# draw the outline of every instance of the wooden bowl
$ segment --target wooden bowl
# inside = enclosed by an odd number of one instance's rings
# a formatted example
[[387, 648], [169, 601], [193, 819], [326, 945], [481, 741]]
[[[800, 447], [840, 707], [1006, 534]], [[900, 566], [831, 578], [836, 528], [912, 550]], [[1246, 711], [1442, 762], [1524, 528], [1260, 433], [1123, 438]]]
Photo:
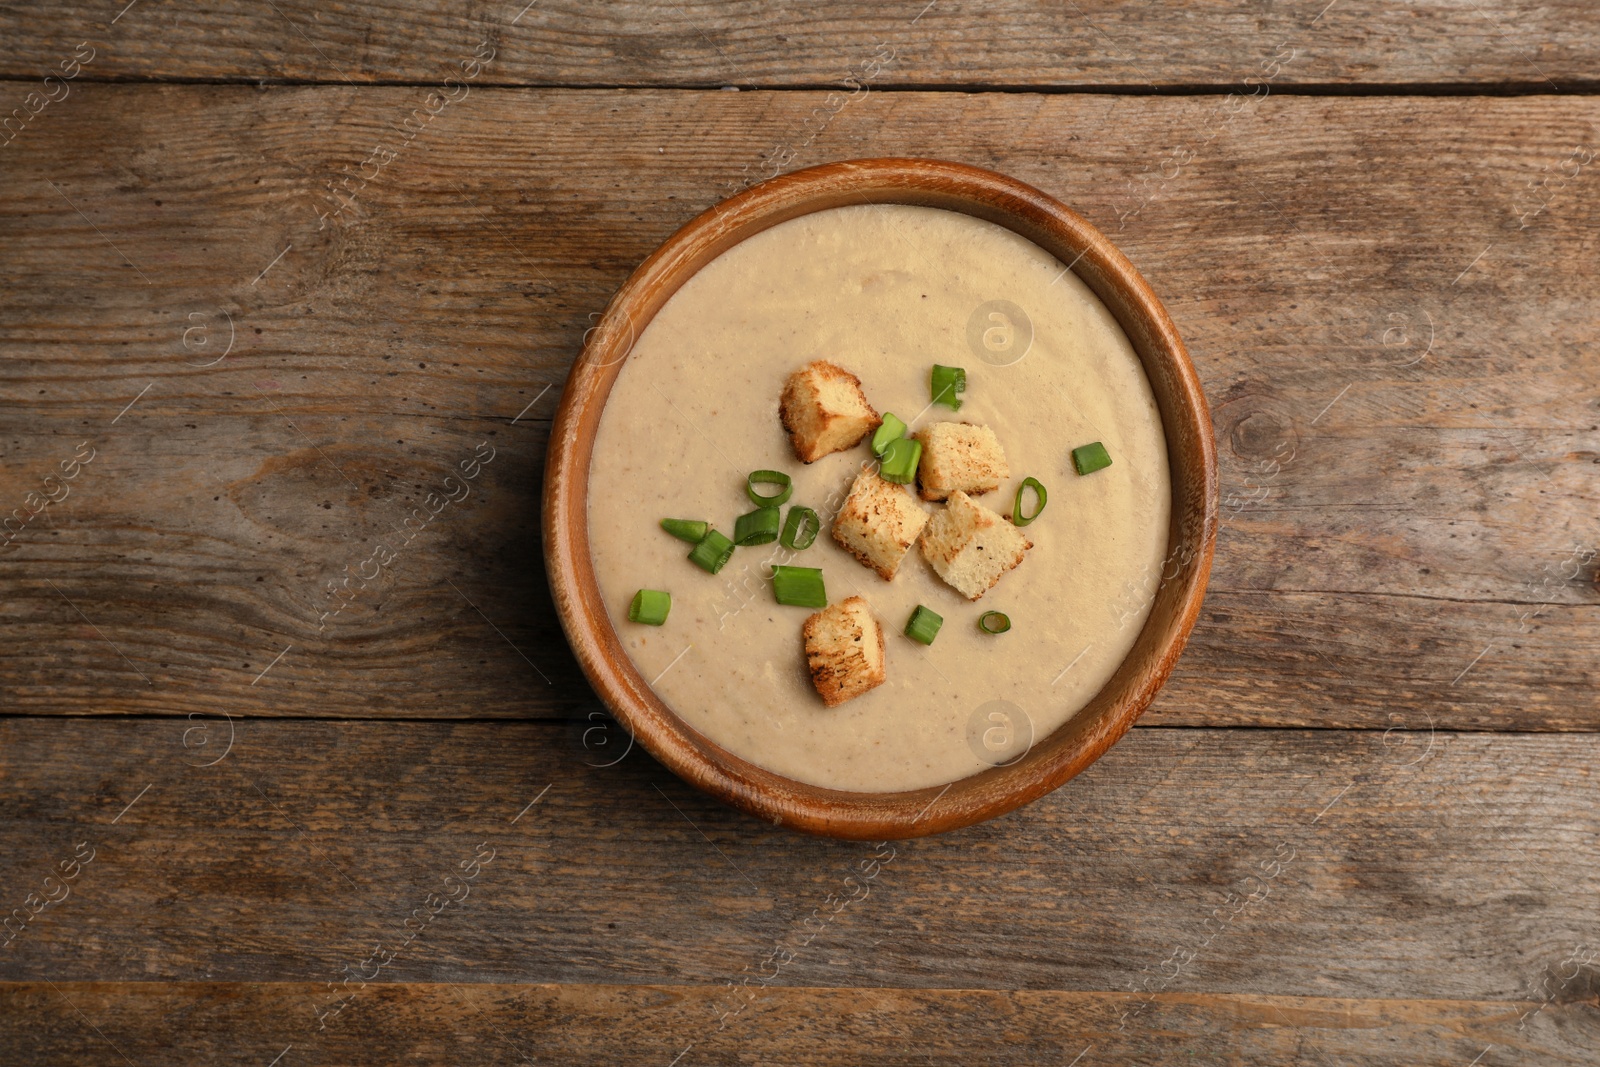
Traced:
[[[603, 702], [653, 755], [687, 782], [752, 814], [804, 832], [854, 839], [902, 838], [946, 831], [1000, 815], [1052, 791], [1102, 755], [1147, 707], [1174, 667], [1200, 610], [1214, 547], [1218, 488], [1211, 418], [1196, 375], [1172, 321], [1147, 283], [1109, 239], [1072, 210], [1032, 187], [994, 172], [947, 161], [885, 158], [833, 163], [776, 177], [717, 204], [684, 226], [649, 257], [616, 293], [572, 369], [554, 426], [547, 462], [543, 515], [546, 562], [555, 605], [579, 663]], [[1036, 743], [1021, 760], [938, 787], [891, 793], [849, 792], [809, 785], [765, 770], [717, 745], [680, 720], [652, 690], [624, 651], [602, 600], [589, 550], [586, 506], [589, 465], [603, 406], [635, 339], [688, 277], [733, 245], [776, 224], [815, 211], [862, 203], [909, 204], [963, 212], [1013, 230], [1067, 263], [1114, 314], [1141, 359], [1164, 422], [1173, 494], [1168, 554], [1151, 614], [1124, 662], [1097, 695], [1067, 723]]]

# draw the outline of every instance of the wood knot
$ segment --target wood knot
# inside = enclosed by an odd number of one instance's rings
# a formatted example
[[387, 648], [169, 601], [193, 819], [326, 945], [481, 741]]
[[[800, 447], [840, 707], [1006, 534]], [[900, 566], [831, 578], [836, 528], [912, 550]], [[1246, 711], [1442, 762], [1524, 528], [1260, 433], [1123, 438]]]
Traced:
[[1298, 436], [1291, 421], [1269, 411], [1257, 409], [1244, 414], [1232, 423], [1228, 434], [1230, 446], [1235, 455], [1243, 459], [1263, 459], [1285, 454], [1292, 454], [1298, 444]]

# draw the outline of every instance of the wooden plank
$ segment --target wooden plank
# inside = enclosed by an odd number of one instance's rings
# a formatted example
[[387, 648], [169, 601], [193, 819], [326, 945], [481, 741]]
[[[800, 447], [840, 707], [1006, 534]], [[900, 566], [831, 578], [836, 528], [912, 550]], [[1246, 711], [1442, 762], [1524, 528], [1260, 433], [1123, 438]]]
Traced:
[[[1153, 723], [1386, 726], [1396, 701], [1431, 715], [1439, 728], [1592, 729], [1597, 722], [1593, 473], [1600, 458], [1600, 364], [1580, 355], [1600, 339], [1592, 234], [1600, 212], [1572, 146], [1590, 144], [1598, 111], [1589, 99], [1268, 99], [1231, 113], [1214, 99], [900, 93], [863, 96], [818, 127], [823, 94], [481, 91], [447, 107], [410, 141], [393, 130], [425, 97], [415, 89], [82, 86], [0, 154], [12, 194], [0, 208], [9, 253], [0, 264], [0, 491], [18, 508], [87, 440], [96, 457], [0, 556], [7, 711], [516, 718], [581, 715], [594, 705], [552, 621], [535, 526], [544, 440], [566, 368], [610, 291], [675, 227], [764, 169], [775, 146], [792, 148], [791, 166], [866, 154], [927, 154], [997, 167], [1060, 195], [1114, 235], [1168, 301], [1213, 401], [1224, 481], [1223, 525], [1207, 612]], [[367, 561], [479, 445], [495, 452], [468, 499], [448, 507], [385, 568]], [[355, 598], [335, 616], [328, 585], [349, 578]]]
[[1121, 1032], [1115, 1028], [1129, 998], [1112, 992], [897, 990], [859, 988], [773, 989], [728, 1028], [717, 1029], [722, 1005], [714, 989], [668, 985], [373, 984], [360, 1010], [325, 1031], [304, 1027], [305, 1006], [320, 990], [309, 983], [42, 982], [0, 985], [0, 1003], [14, 1021], [12, 1054], [28, 1064], [132, 1063], [266, 1062], [282, 1053], [282, 1063], [675, 1063], [681, 1066], [774, 1062], [918, 1064], [1074, 1062], [1079, 1067], [1180, 1062], [1279, 1065], [1292, 1062], [1459, 1067], [1473, 1061], [1492, 1067], [1515, 1063], [1578, 1065], [1592, 1062], [1581, 1035], [1592, 1009], [1582, 1003], [1553, 1002], [1517, 1032], [1518, 1017], [1538, 1003], [1168, 994], [1157, 996], [1139, 1019]]
[[103, 5], [72, 0], [52, 7], [48, 18], [20, 8], [0, 10], [0, 37], [11, 43], [1, 73], [26, 80], [40, 77], [87, 39], [97, 50], [83, 77], [110, 78], [439, 82], [486, 40], [495, 48], [486, 77], [513, 85], [838, 86], [853, 78], [874, 85], [1055, 87], [1241, 84], [1249, 76], [1283, 84], [1355, 86], [1520, 84], [1545, 90], [1593, 83], [1592, 42], [1599, 26], [1593, 6], [1577, 0], [1549, 0], [1530, 8], [1491, 3], [1395, 7], [1377, 0], [1347, 0], [1289, 5], [1120, 5], [1104, 0], [1061, 5], [1043, 0], [992, 0], [982, 5], [921, 0], [882, 5], [820, 0], [801, 11], [775, 0], [667, 5], [621, 0], [596, 7], [567, 0], [510, 0], [492, 5], [360, 0], [329, 11], [304, 0], [260, 4], [228, 0], [199, 8], [148, 0]]
[[1411, 594], [1241, 591], [1213, 589], [1207, 596], [1202, 621], [1168, 686], [1141, 722], [1145, 725], [1206, 725], [1345, 726], [1386, 729], [1400, 722], [1456, 729], [1593, 730], [1597, 721], [1595, 694], [1600, 681], [1592, 607], [1535, 602], [1475, 603]]
[[[1181, 993], [1514, 1001], [1539, 997], [1540, 983], [1594, 937], [1597, 736], [1581, 734], [1498, 735], [1431, 732], [1136, 730], [1069, 786], [1014, 815], [948, 835], [880, 846], [805, 838], [740, 814], [690, 790], [636, 751], [623, 757], [552, 724], [242, 720], [224, 720], [0, 720], [0, 877], [15, 909], [40, 907], [0, 956], [0, 981], [341, 982], [354, 970], [372, 981], [815, 986], [1108, 991], [1135, 998]], [[46, 878], [76, 872], [69, 894]]]

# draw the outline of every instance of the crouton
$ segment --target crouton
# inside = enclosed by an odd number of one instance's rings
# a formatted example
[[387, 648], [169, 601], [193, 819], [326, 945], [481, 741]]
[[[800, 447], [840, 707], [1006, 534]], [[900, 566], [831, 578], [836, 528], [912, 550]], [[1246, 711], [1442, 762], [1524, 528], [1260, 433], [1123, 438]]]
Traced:
[[796, 371], [788, 377], [780, 402], [780, 417], [799, 459], [807, 465], [828, 454], [854, 447], [881, 423], [880, 415], [868, 402], [855, 375], [830, 362], [815, 361]]
[[881, 628], [863, 597], [853, 596], [810, 616], [803, 627], [805, 651], [813, 683], [826, 706], [835, 707], [882, 684], [886, 678], [884, 642]]
[[1022, 562], [1026, 550], [1033, 547], [1021, 530], [988, 508], [970, 499], [964, 492], [957, 490], [951, 494], [946, 506], [930, 520], [921, 541], [922, 553], [934, 570], [944, 581], [970, 600], [977, 601], [1007, 572]]
[[835, 541], [885, 580], [892, 580], [898, 567], [928, 521], [928, 516], [907, 487], [884, 480], [874, 470], [865, 469], [856, 477], [849, 494], [832, 525], [832, 535]]
[[958, 490], [974, 496], [996, 489], [1010, 476], [1003, 450], [994, 432], [988, 427], [969, 423], [937, 422], [929, 425], [912, 436], [922, 444], [922, 455], [918, 469], [919, 494], [926, 500], [943, 500]]

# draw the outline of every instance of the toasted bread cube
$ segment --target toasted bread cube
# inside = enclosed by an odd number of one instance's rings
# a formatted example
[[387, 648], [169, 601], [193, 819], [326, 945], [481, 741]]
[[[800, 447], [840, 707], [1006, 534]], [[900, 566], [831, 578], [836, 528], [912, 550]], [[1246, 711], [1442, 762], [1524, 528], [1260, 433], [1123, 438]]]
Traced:
[[1033, 547], [1021, 530], [985, 506], [970, 499], [964, 492], [957, 490], [951, 494], [945, 508], [930, 520], [921, 542], [922, 553], [934, 570], [944, 581], [970, 600], [977, 601], [1007, 572], [1022, 562], [1026, 550]]
[[810, 616], [803, 627], [804, 644], [813, 683], [827, 707], [835, 707], [882, 684], [886, 678], [884, 642], [881, 628], [863, 597], [853, 596]]
[[975, 496], [996, 489], [1010, 476], [1006, 459], [998, 438], [989, 427], [969, 423], [939, 422], [928, 425], [913, 435], [922, 445], [922, 455], [918, 471], [919, 494], [926, 500], [944, 500], [957, 490]]
[[807, 465], [826, 455], [854, 447], [882, 422], [880, 415], [868, 402], [855, 375], [830, 362], [815, 361], [796, 371], [788, 377], [780, 402], [780, 418], [799, 459]]
[[892, 580], [899, 566], [928, 521], [928, 516], [907, 487], [884, 480], [874, 470], [866, 469], [858, 475], [832, 526], [832, 535], [835, 541], [885, 580]]

